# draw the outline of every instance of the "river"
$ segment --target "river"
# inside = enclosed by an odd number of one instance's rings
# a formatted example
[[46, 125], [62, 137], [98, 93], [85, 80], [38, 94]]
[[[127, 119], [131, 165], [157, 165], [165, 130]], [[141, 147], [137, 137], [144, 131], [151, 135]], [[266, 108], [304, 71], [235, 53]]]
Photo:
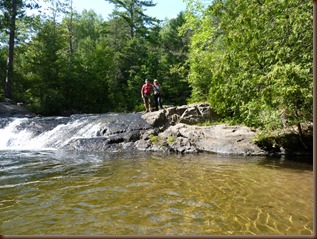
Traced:
[[228, 156], [215, 154], [183, 155], [156, 153], [134, 153], [128, 154], [104, 152], [100, 153], [74, 152], [47, 149], [41, 150], [1, 149], [0, 154], [0, 235], [7, 235], [313, 235], [313, 218], [314, 198], [313, 165], [292, 161], [281, 158]]

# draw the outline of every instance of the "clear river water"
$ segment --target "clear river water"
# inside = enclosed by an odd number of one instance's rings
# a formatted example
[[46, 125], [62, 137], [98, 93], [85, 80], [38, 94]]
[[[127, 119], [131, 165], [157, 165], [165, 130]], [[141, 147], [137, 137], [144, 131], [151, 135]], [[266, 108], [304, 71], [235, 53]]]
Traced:
[[286, 160], [281, 158], [226, 156], [213, 154], [191, 155], [175, 155], [152, 153], [120, 154], [71, 152], [56, 150], [18, 150], [2, 149], [0, 153], [0, 235], [7, 235], [313, 235], [314, 183], [313, 165]]

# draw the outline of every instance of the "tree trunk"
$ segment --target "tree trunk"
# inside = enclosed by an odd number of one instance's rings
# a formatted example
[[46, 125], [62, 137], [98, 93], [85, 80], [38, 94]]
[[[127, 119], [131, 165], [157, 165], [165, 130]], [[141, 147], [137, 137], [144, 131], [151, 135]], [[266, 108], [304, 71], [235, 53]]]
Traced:
[[[297, 124], [299, 138], [300, 142], [304, 148], [304, 149], [308, 149], [308, 148], [303, 139], [303, 135], [304, 137], [302, 129], [301, 124], [299, 121]], [[299, 115], [297, 111], [295, 111], [295, 115], [297, 119], [299, 119]]]
[[71, 58], [71, 60], [74, 54], [74, 48], [73, 44], [74, 40], [74, 36], [73, 21], [73, 1], [71, 0], [70, 3], [70, 18], [68, 22], [69, 38], [69, 47]]
[[15, 41], [16, 22], [17, 8], [17, 0], [12, 0], [12, 10], [10, 22], [10, 27], [9, 46], [8, 54], [7, 67], [6, 73], [5, 88], [5, 97], [11, 99], [12, 97], [12, 90], [13, 70], [14, 51]]
[[300, 123], [298, 123], [297, 126], [299, 135], [299, 139], [301, 143], [304, 148], [304, 149], [308, 149], [308, 148], [303, 139], [303, 135], [302, 128]]

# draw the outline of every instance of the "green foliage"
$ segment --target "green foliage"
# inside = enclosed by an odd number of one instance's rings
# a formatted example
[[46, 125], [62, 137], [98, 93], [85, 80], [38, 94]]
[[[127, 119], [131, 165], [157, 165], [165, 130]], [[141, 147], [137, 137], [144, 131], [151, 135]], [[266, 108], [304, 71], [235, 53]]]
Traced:
[[[32, 42], [29, 43], [25, 55], [21, 56], [25, 59], [20, 59], [22, 65], [20, 70], [30, 72], [24, 77], [30, 81], [28, 93], [33, 95], [33, 100], [39, 104], [39, 110], [44, 114], [60, 114], [61, 105], [64, 100], [63, 96], [61, 93], [63, 87], [63, 83], [60, 77], [62, 63], [61, 58], [62, 50], [65, 46], [65, 41], [63, 38], [63, 34], [62, 29], [57, 26], [54, 22], [47, 21], [42, 27], [37, 35]], [[30, 102], [31, 106], [32, 102]]]
[[193, 29], [193, 35], [191, 39], [189, 64], [190, 68], [188, 79], [193, 89], [192, 93], [191, 102], [195, 102], [207, 99], [218, 114], [249, 126], [277, 128], [300, 122], [306, 122], [312, 120], [312, 46], [311, 42], [312, 36], [312, 3], [307, 1], [291, 0], [287, 1], [227, 0], [217, 0], [208, 6], [204, 6], [197, 1], [189, 1], [189, 10], [186, 14], [187, 21], [185, 28]]
[[[17, 45], [21, 42], [30, 39], [30, 32], [26, 29], [32, 29], [32, 25], [30, 24], [34, 18], [29, 17], [25, 14], [27, 9], [31, 10], [39, 7], [37, 2], [30, 1], [16, 0], [12, 1], [8, 0], [2, 0], [0, 3], [0, 38], [3, 42], [0, 42], [0, 47], [7, 45], [8, 47], [7, 62], [6, 67], [3, 68], [5, 72], [4, 89], [4, 94], [6, 98], [13, 98], [13, 86], [16, 82], [14, 68], [14, 52]], [[7, 34], [3, 34], [4, 31]], [[32, 32], [32, 30], [29, 31]]]
[[187, 103], [187, 99], [190, 97], [191, 91], [187, 78], [189, 68], [186, 62], [188, 58], [188, 48], [190, 36], [190, 30], [184, 30], [181, 35], [181, 28], [185, 23], [184, 13], [180, 12], [177, 17], [166, 22], [163, 26], [160, 32], [161, 44], [161, 49], [159, 61], [159, 71], [157, 72], [157, 76], [155, 76], [159, 81], [163, 88], [164, 95], [163, 98], [164, 104], [178, 105], [182, 105]]
[[[73, 10], [69, 0], [46, 1], [49, 5], [48, 11], [40, 16], [25, 17], [21, 13], [17, 26], [16, 36], [20, 39], [27, 39], [26, 43], [21, 41], [15, 47], [14, 79], [13, 83], [14, 95], [14, 100], [23, 101], [28, 108], [41, 115], [68, 115], [74, 113], [99, 113], [111, 111], [142, 111], [144, 106], [140, 94], [140, 90], [145, 78], [152, 80], [159, 79], [164, 92], [163, 104], [185, 104], [187, 99], [190, 95], [190, 89], [186, 79], [188, 68], [185, 63], [187, 58], [189, 37], [185, 36], [179, 37], [178, 27], [184, 24], [183, 14], [162, 26], [158, 25], [159, 20], [145, 14], [146, 9], [156, 5], [151, 1], [126, 0], [122, 1], [109, 1], [115, 4], [115, 9], [110, 20], [105, 21], [93, 11], [84, 10], [81, 14]], [[0, 72], [1, 80], [4, 84], [6, 75], [7, 47], [9, 38], [8, 31], [1, 31], [0, 36]], [[10, 20], [5, 13], [5, 8], [0, 8], [1, 25], [1, 30], [8, 29]], [[0, 4], [9, 4], [11, 1], [2, 1]], [[4, 96], [4, 90], [0, 89], [0, 94]], [[28, 4], [27, 0], [18, 3]]]
[[136, 0], [106, 0], [109, 2], [114, 4], [116, 8], [113, 13], [114, 16], [118, 16], [126, 22], [129, 27], [130, 38], [133, 38], [148, 35], [148, 27], [152, 25], [156, 25], [159, 21], [158, 19], [149, 16], [145, 14], [146, 9], [150, 7], [154, 7], [155, 5], [152, 0], [142, 0], [144, 1]]
[[160, 140], [160, 137], [156, 135], [151, 135], [153, 134], [149, 135], [150, 142], [153, 144], [154, 144], [158, 145]]
[[175, 137], [174, 136], [170, 136], [167, 140], [167, 143], [170, 144], [174, 142], [175, 142]]

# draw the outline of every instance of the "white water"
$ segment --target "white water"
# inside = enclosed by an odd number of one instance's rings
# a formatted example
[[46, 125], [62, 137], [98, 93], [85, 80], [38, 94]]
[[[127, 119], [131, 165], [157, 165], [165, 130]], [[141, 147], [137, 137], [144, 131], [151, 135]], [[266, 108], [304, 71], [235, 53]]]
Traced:
[[21, 124], [31, 122], [31, 119], [25, 118], [18, 118], [15, 119], [5, 127], [0, 129], [0, 150], [50, 150], [60, 148], [67, 144], [70, 140], [78, 138], [87, 138], [96, 137], [97, 133], [100, 129], [100, 124], [97, 123], [87, 119], [79, 119], [63, 124], [58, 125], [54, 128], [37, 135], [26, 127], [27, 128], [22, 129]]

